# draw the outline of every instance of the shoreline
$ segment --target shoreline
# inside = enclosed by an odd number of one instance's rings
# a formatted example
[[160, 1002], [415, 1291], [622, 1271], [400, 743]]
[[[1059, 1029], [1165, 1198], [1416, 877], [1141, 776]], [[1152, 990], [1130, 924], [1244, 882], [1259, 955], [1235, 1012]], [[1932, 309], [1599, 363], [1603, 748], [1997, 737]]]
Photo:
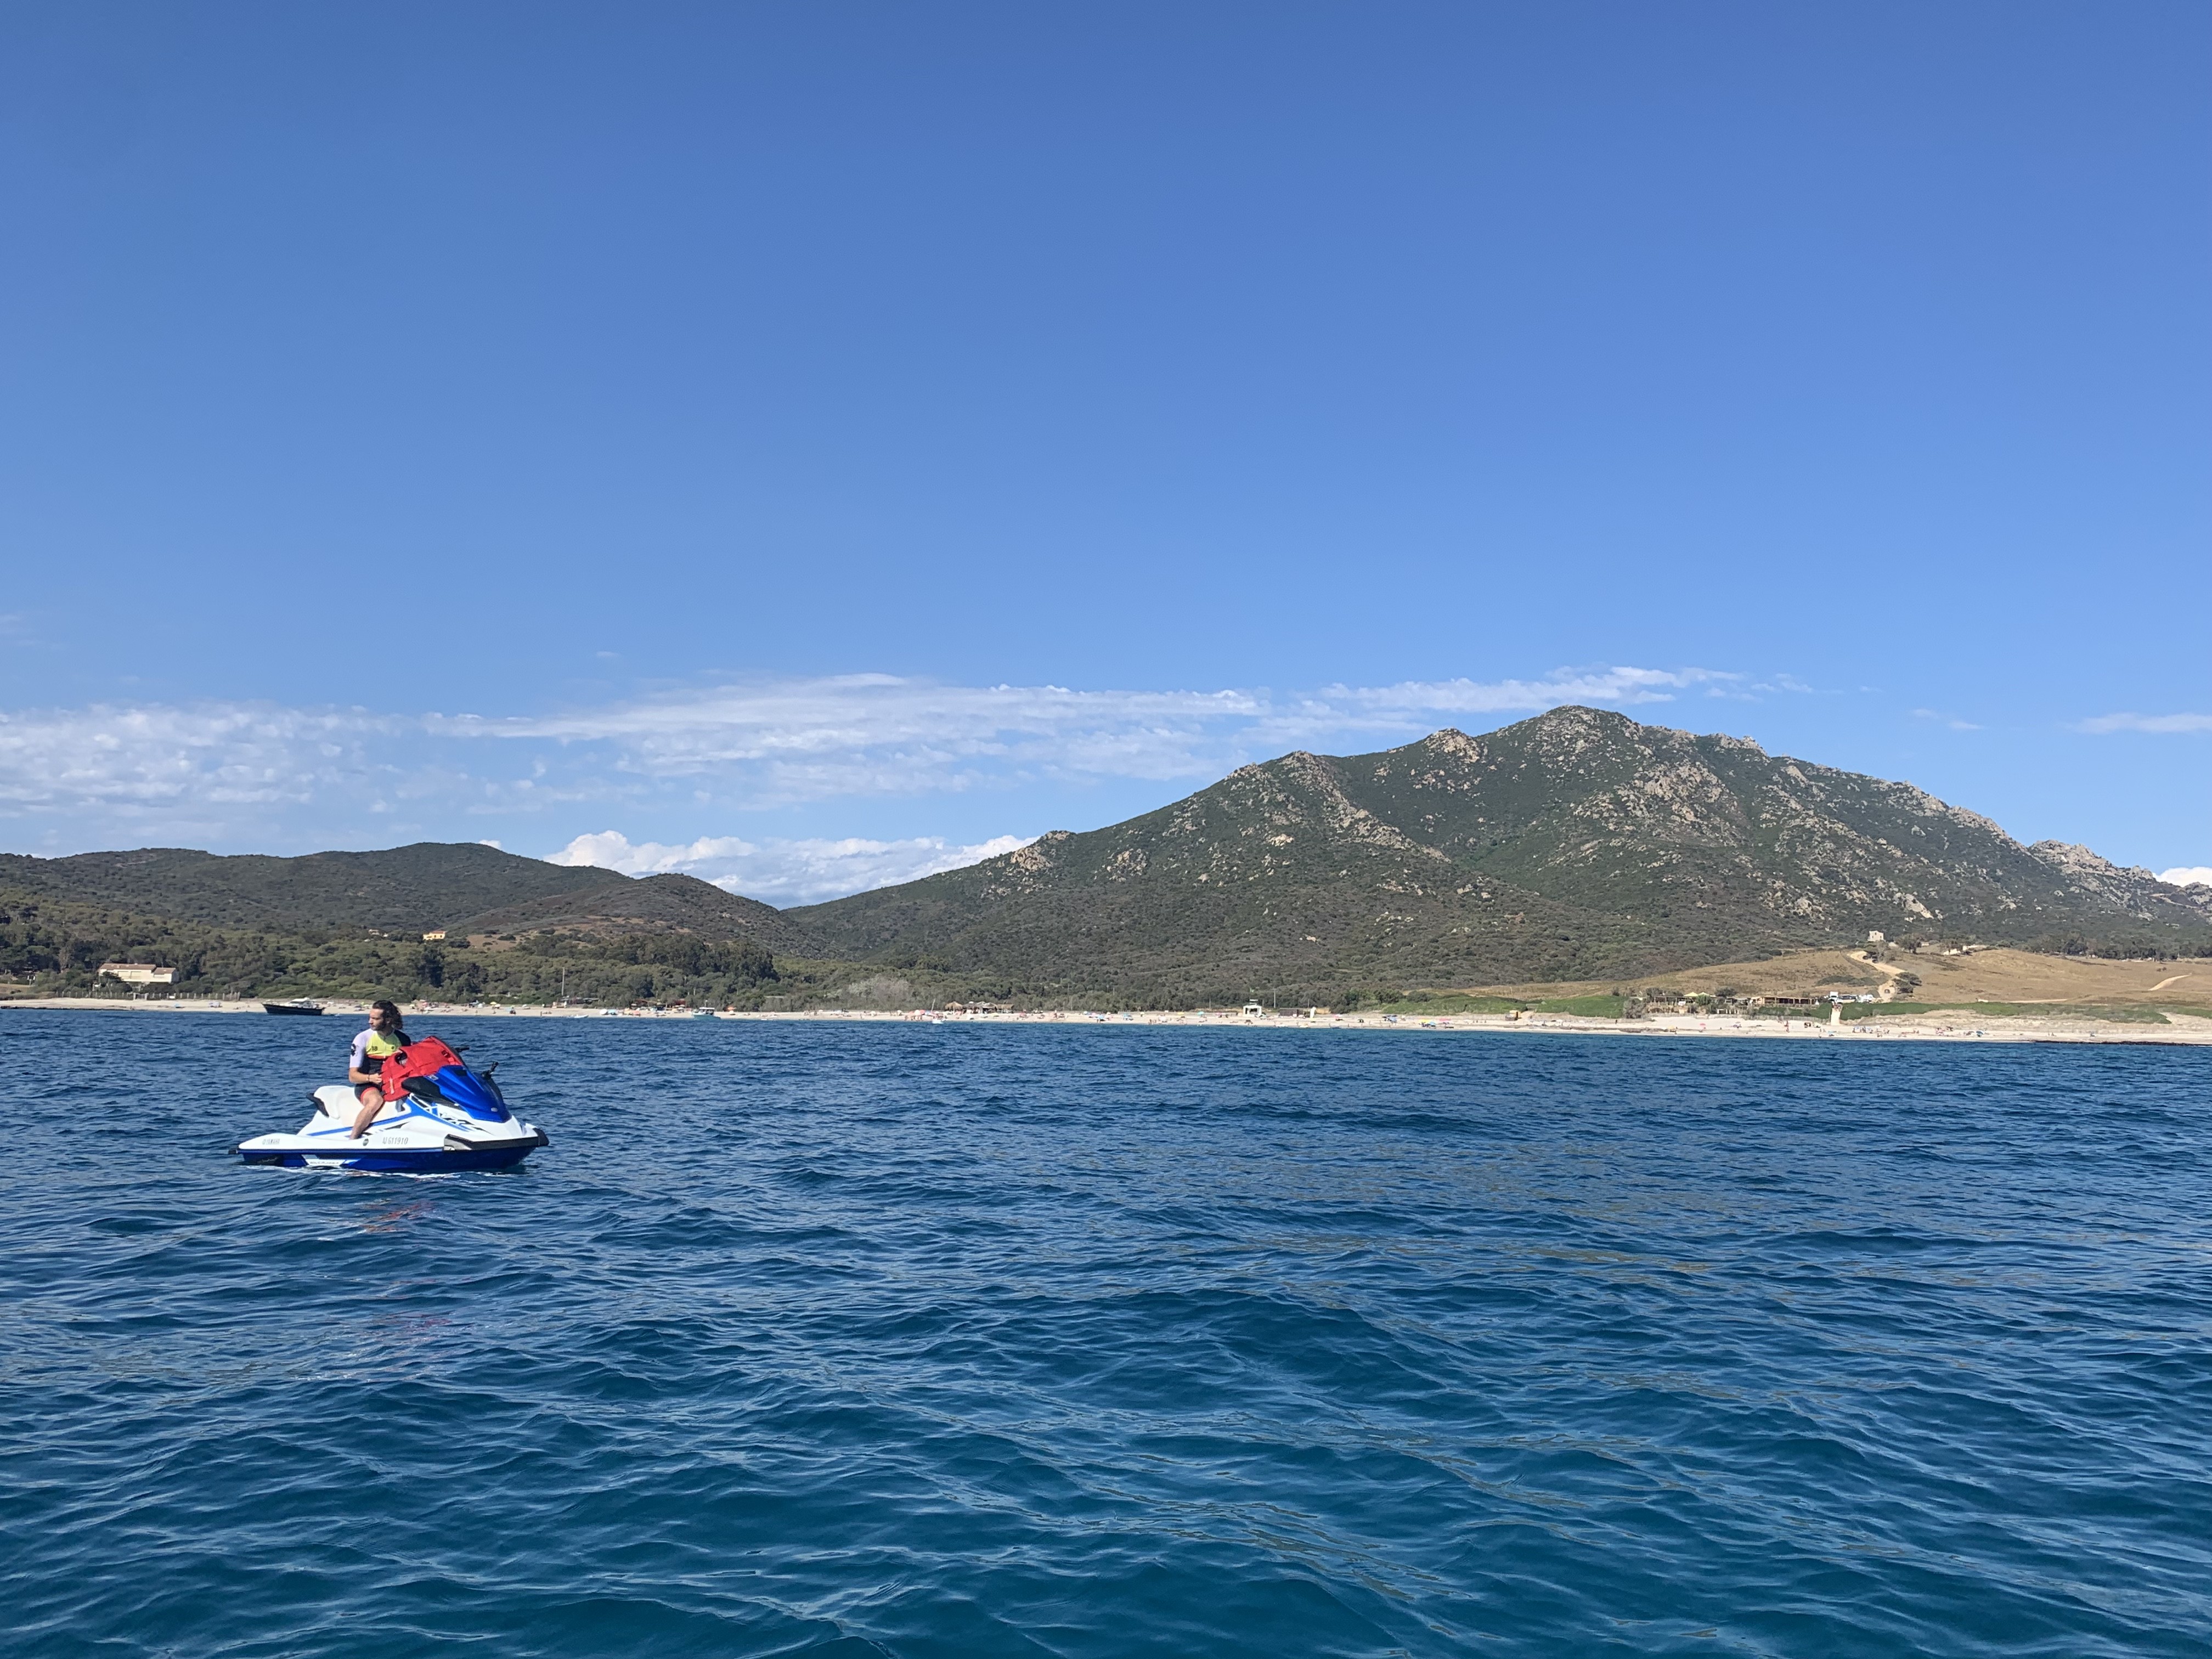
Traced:
[[[975, 1013], [924, 1010], [682, 1011], [561, 1007], [541, 1005], [407, 1003], [407, 1012], [428, 1019], [494, 1017], [676, 1021], [969, 1024], [1117, 1025], [1285, 1030], [1370, 1030], [1400, 1032], [1583, 1035], [1619, 1037], [1702, 1037], [1847, 1042], [1888, 1042], [2176, 1046], [2212, 1046], [2212, 1019], [2166, 1014], [2165, 1024], [2071, 1018], [2048, 1022], [2028, 1017], [1983, 1018], [1964, 1009], [1949, 1020], [1936, 1014], [1843, 1021], [1668, 1014], [1623, 1021], [1565, 1014], [1388, 1015], [1377, 1012], [1310, 1016], [1189, 1011], [1109, 1013], [1074, 1011]], [[261, 1000], [42, 998], [0, 1000], [0, 1012], [15, 1008], [87, 1012], [264, 1014]], [[368, 1002], [335, 999], [324, 1004], [326, 1016], [367, 1018]]]

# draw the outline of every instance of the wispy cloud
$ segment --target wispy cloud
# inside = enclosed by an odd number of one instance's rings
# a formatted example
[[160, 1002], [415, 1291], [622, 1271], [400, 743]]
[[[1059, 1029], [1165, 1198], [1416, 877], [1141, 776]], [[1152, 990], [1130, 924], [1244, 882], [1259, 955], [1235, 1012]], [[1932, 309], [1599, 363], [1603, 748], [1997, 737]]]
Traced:
[[1055, 686], [963, 686], [877, 674], [718, 684], [552, 714], [424, 714], [239, 703], [113, 705], [0, 714], [0, 818], [70, 821], [90, 844], [148, 834], [269, 845], [276, 823], [328, 845], [342, 833], [358, 844], [402, 833], [480, 838], [484, 818], [589, 813], [602, 823], [650, 810], [693, 817], [834, 800], [1115, 780], [1196, 786], [1248, 762], [1300, 747], [1352, 750], [1404, 741], [1446, 723], [1474, 724], [1573, 702], [1641, 708], [1686, 698], [1757, 696], [1796, 686], [1722, 671], [1613, 666], [1487, 682], [1465, 678], [1283, 693], [1266, 689], [1084, 690]]
[[2187, 886], [2196, 884], [2212, 886], [2212, 866], [2184, 866], [2173, 868], [2161, 872], [2156, 877], [2160, 882], [2178, 886]]
[[441, 737], [605, 746], [623, 772], [650, 777], [741, 776], [756, 805], [843, 795], [969, 788], [992, 777], [1115, 777], [1163, 781], [1210, 775], [1282, 748], [1353, 738], [1397, 739], [1457, 717], [1535, 711], [1573, 701], [1633, 707], [1672, 700], [1687, 691], [1737, 689], [1747, 677], [1708, 670], [1619, 668], [1561, 672], [1538, 680], [1409, 682], [1382, 688], [1328, 687], [1313, 692], [1076, 690], [1055, 686], [955, 686], [878, 674], [728, 684], [548, 717], [434, 717], [429, 728]]
[[18, 814], [96, 806], [127, 818], [189, 805], [213, 811], [306, 800], [323, 788], [361, 787], [379, 769], [368, 753], [373, 740], [400, 731], [407, 722], [359, 711], [299, 710], [271, 704], [208, 704], [185, 707], [99, 705], [76, 709], [0, 713], [0, 811]]
[[2123, 712], [2089, 719], [2075, 723], [2074, 730], [2092, 733], [2132, 732], [2159, 734], [2178, 734], [2212, 732], [2212, 714], [2188, 713], [2154, 715]]
[[1014, 767], [1048, 773], [1165, 778], [1199, 765], [1194, 747], [1209, 732], [1257, 720], [1268, 706], [1263, 693], [1078, 691], [1058, 687], [957, 687], [878, 674], [805, 680], [756, 682], [692, 690], [549, 717], [433, 717], [428, 726], [441, 738], [602, 747], [625, 773], [663, 779], [720, 774], [744, 776], [761, 805], [840, 795], [967, 787], [988, 771]]
[[1034, 838], [1007, 836], [970, 845], [956, 845], [937, 837], [890, 841], [859, 839], [745, 839], [733, 836], [704, 837], [687, 844], [632, 843], [621, 833], [611, 830], [578, 836], [548, 859], [557, 865], [595, 866], [635, 876], [678, 872], [693, 875], [730, 890], [782, 906], [814, 902], [960, 868], [1027, 845]]
[[1940, 711], [1925, 708], [1916, 708], [1911, 711], [1914, 718], [1941, 723], [1951, 730], [1965, 732], [1978, 731], [1984, 729], [1981, 726]]

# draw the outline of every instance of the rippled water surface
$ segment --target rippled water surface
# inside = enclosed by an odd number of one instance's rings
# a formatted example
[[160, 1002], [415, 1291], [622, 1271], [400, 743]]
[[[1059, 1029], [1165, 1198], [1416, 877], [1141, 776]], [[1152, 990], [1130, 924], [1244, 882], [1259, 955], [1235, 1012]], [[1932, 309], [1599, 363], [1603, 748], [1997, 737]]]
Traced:
[[0, 1012], [0, 1549], [18, 1656], [718, 1655], [2193, 1655], [2212, 1651], [2212, 1055], [2202, 1051], [1842, 1046], [1325, 1031], [456, 1020], [446, 1026], [554, 1138], [521, 1173], [429, 1179], [242, 1169], [226, 1155], [240, 1137], [298, 1124], [307, 1088], [337, 1078], [349, 1022]]

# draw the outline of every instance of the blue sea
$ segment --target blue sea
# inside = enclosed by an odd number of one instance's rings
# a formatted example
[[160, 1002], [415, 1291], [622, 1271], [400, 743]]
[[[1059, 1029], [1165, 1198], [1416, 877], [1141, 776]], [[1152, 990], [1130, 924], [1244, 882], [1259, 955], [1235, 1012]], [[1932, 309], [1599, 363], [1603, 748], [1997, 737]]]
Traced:
[[15, 1659], [209, 1656], [2192, 1656], [2212, 1649], [2212, 1050], [1805, 1044], [1395, 1032], [471, 1019], [419, 1026], [470, 1046], [553, 1141], [520, 1172], [428, 1178], [240, 1168], [235, 1141], [302, 1121], [307, 1089], [338, 1078], [349, 1021], [0, 1011], [0, 1643]]

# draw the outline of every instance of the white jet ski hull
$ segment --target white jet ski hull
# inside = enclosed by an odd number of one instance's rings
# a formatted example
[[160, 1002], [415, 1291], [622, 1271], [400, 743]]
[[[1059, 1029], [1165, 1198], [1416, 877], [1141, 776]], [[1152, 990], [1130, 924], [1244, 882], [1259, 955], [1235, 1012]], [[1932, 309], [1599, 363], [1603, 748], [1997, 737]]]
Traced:
[[246, 1164], [293, 1168], [418, 1173], [497, 1170], [516, 1166], [533, 1150], [550, 1144], [544, 1132], [517, 1119], [492, 1124], [475, 1121], [465, 1111], [412, 1097], [388, 1103], [366, 1135], [356, 1140], [349, 1134], [357, 1104], [352, 1091], [342, 1085], [328, 1085], [315, 1091], [317, 1115], [297, 1133], [265, 1134], [240, 1143], [234, 1150]]

